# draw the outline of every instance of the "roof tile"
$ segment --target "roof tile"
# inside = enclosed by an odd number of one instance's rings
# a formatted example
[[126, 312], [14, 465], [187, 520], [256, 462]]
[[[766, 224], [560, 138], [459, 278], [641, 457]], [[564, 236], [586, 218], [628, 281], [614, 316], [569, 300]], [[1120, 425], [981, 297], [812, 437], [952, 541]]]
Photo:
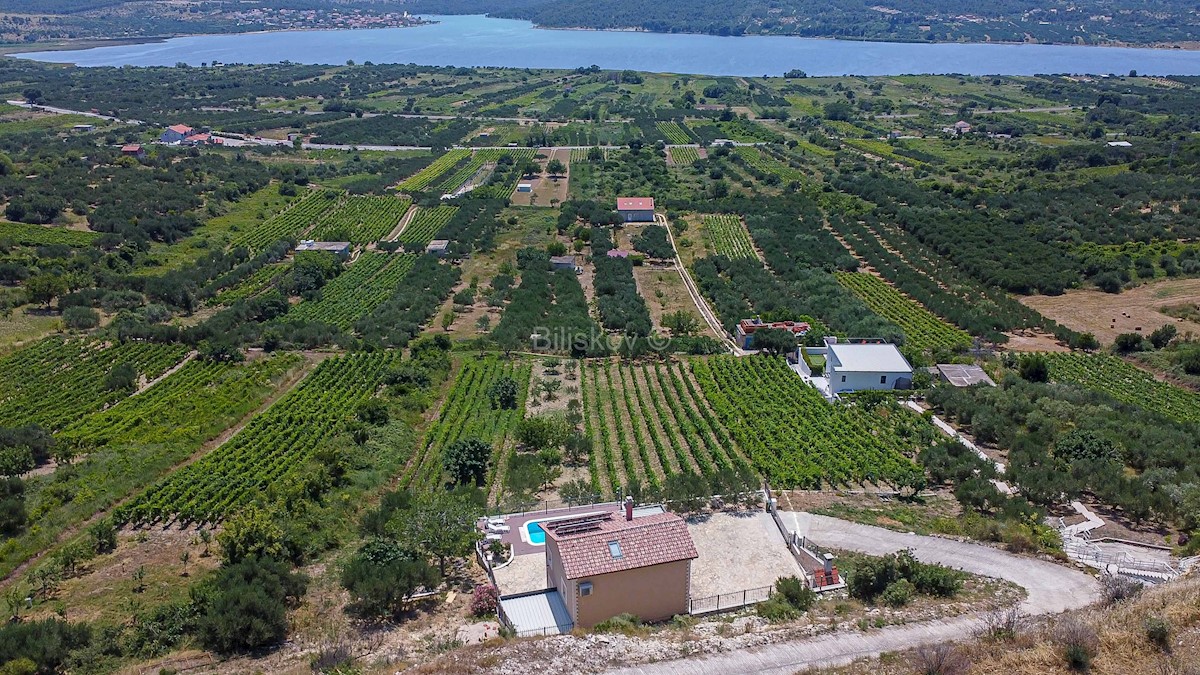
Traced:
[[[602, 521], [598, 530], [573, 534], [558, 534], [550, 527], [546, 528], [546, 536], [556, 542], [567, 579], [576, 579], [632, 569], [698, 558], [698, 553], [688, 531], [686, 522], [676, 514], [666, 513], [638, 517], [630, 521], [625, 520], [623, 513], [618, 513], [612, 520]], [[610, 551], [609, 542], [619, 542], [622, 556], [616, 559]]]

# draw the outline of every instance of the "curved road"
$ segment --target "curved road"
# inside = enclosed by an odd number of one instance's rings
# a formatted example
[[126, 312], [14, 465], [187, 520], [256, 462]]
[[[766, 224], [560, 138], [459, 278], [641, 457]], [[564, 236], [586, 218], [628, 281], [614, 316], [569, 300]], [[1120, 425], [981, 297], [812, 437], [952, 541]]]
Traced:
[[[983, 545], [940, 538], [906, 534], [823, 516], [800, 513], [783, 515], [785, 520], [793, 516], [799, 532], [820, 545], [880, 555], [911, 547], [919, 560], [952, 566], [972, 573], [1004, 579], [1022, 586], [1028, 595], [1019, 608], [1029, 614], [1055, 613], [1092, 604], [1100, 597], [1096, 579], [1086, 573], [1051, 563], [1015, 555]], [[760, 648], [650, 664], [613, 671], [621, 675], [718, 675], [728, 673], [788, 674], [812, 668], [845, 665], [857, 659], [934, 643], [968, 638], [978, 624], [979, 616], [965, 616], [950, 619], [895, 626], [868, 632], [842, 632], [804, 639], [767, 645]]]

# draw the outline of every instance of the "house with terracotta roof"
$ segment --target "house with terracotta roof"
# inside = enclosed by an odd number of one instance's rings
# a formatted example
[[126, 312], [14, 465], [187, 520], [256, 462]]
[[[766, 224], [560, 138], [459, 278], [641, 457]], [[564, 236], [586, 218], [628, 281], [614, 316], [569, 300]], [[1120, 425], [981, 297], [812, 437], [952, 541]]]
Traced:
[[622, 613], [632, 614], [645, 621], [657, 621], [688, 613], [692, 562], [699, 556], [685, 521], [677, 515], [667, 512], [634, 517], [633, 501], [627, 499], [623, 510], [545, 522], [547, 584], [556, 589], [575, 627], [588, 628]]
[[145, 149], [139, 144], [127, 144], [122, 146], [120, 151], [123, 156], [128, 156], [136, 158], [143, 158], [145, 155]]
[[617, 211], [624, 222], [654, 222], [654, 199], [649, 197], [618, 197], [617, 202]]
[[188, 137], [195, 134], [196, 130], [186, 125], [179, 124], [171, 126], [164, 130], [160, 136], [160, 142], [165, 143], [179, 143]]

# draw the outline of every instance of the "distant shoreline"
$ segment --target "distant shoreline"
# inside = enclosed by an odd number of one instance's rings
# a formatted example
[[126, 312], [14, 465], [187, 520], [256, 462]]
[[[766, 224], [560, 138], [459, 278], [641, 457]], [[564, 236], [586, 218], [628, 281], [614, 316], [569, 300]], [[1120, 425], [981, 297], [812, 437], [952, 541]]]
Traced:
[[[687, 31], [652, 31], [637, 27], [610, 28], [545, 26], [523, 19], [515, 19], [482, 14], [489, 18], [530, 23], [534, 29], [553, 31], [574, 31], [654, 34], [661, 35], [694, 35], [735, 38], [746, 37], [770, 37], [869, 43], [975, 45], [1018, 45], [1081, 47], [1105, 47], [1167, 51], [1200, 51], [1200, 41], [1173, 43], [1134, 43], [1112, 42], [1085, 44], [1070, 42], [960, 41], [909, 39], [898, 37], [811, 36], [792, 34], [759, 33], [732, 35]], [[189, 33], [121, 38], [83, 38], [75, 40], [59, 40], [47, 42], [0, 45], [0, 55], [5, 55], [37, 52], [74, 51], [103, 47], [163, 43], [175, 38], [303, 32], [378, 30], [390, 28], [407, 28], [440, 23], [418, 15], [413, 15], [420, 23], [395, 26], [375, 26], [359, 28], [333, 27], [314, 27], [208, 33]]]

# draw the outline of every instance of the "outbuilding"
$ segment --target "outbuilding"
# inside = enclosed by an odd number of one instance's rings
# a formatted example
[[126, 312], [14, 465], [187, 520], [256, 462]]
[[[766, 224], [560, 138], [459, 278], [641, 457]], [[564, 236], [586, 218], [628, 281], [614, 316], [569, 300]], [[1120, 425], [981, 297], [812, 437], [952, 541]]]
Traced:
[[855, 342], [839, 342], [837, 337], [826, 337], [826, 353], [825, 376], [828, 381], [830, 393], [835, 396], [841, 393], [854, 391], [907, 389], [911, 387], [913, 369], [895, 345], [881, 340], [863, 340]]
[[299, 253], [318, 251], [330, 252], [344, 259], [349, 257], [351, 249], [351, 242], [328, 242], [309, 240], [302, 240], [296, 247], [295, 251]]
[[449, 251], [449, 240], [433, 240], [426, 246], [425, 253], [439, 257], [445, 257]]
[[573, 270], [576, 266], [576, 260], [575, 256], [569, 255], [565, 255], [561, 256], [551, 256], [550, 261], [553, 270]]
[[622, 197], [617, 199], [617, 211], [624, 222], [653, 222], [655, 205], [652, 197]]

